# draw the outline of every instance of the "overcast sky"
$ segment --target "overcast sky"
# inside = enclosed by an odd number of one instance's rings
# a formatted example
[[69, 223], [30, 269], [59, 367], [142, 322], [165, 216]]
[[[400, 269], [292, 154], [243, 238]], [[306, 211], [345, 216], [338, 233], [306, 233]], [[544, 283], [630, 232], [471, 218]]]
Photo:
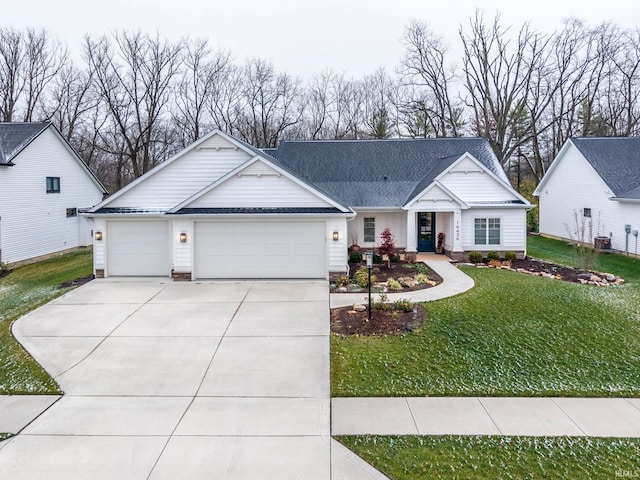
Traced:
[[213, 46], [227, 49], [240, 61], [254, 56], [272, 61], [278, 70], [305, 77], [327, 68], [357, 77], [383, 66], [391, 71], [398, 65], [404, 50], [401, 41], [404, 28], [412, 18], [428, 22], [433, 30], [447, 38], [451, 45], [458, 48], [457, 34], [461, 23], [466, 25], [478, 6], [489, 17], [500, 11], [504, 25], [519, 25], [528, 20], [538, 31], [551, 32], [560, 27], [563, 17], [574, 16], [594, 25], [610, 19], [625, 28], [640, 28], [640, 3], [636, 0], [535, 0], [531, 2], [518, 2], [511, 0], [453, 0], [436, 2], [432, 0], [319, 0], [311, 2], [300, 0], [114, 0], [95, 3], [85, 0], [0, 0], [0, 25], [18, 28], [43, 27], [67, 44], [74, 55], [79, 53], [83, 34], [99, 35], [119, 29], [159, 32], [161, 36], [176, 39], [186, 36], [209, 38]]

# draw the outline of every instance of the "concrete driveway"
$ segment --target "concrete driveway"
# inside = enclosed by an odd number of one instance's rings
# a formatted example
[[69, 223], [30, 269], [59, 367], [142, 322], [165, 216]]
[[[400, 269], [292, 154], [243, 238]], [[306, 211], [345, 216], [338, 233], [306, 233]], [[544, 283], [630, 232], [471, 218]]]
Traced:
[[329, 479], [331, 475], [328, 292], [326, 281], [241, 281], [177, 283], [163, 280], [105, 280], [93, 281], [20, 319], [14, 326], [14, 334], [59, 383], [66, 394], [17, 436], [0, 444], [0, 470], [5, 478], [20, 479], [48, 478], [255, 479]]

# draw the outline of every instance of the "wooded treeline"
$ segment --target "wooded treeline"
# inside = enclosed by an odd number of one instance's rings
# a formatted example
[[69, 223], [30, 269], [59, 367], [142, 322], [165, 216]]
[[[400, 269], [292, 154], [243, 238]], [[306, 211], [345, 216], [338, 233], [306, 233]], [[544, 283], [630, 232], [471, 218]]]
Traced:
[[612, 23], [590, 26], [577, 19], [566, 19], [561, 30], [548, 36], [527, 25], [505, 28], [499, 17], [487, 18], [479, 12], [459, 29], [462, 58], [454, 58], [445, 40], [425, 24], [415, 21], [406, 26], [403, 39], [406, 52], [395, 69], [381, 69], [357, 79], [330, 70], [316, 73], [304, 82], [258, 58], [239, 63], [230, 52], [216, 49], [205, 39], [187, 39], [177, 42], [144, 33], [123, 31], [99, 37], [84, 36], [82, 63], [72, 61], [65, 47], [44, 30], [0, 28], [0, 121], [52, 121], [111, 191], [117, 190], [215, 127], [259, 147], [272, 147], [287, 139], [350, 139], [412, 137], [485, 136], [516, 185], [523, 175], [539, 180], [566, 139], [571, 136], [627, 136], [639, 134], [640, 111], [640, 29], [624, 30]]

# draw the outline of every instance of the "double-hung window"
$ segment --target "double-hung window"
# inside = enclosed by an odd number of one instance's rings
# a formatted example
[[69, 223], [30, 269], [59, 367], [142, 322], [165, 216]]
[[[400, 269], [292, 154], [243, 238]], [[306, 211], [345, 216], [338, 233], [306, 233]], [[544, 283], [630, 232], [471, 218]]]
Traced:
[[500, 245], [501, 241], [500, 224], [500, 218], [476, 218], [474, 227], [475, 245]]
[[60, 193], [60, 177], [46, 177], [46, 192], [49, 193]]
[[375, 242], [375, 217], [364, 217], [363, 221], [364, 223], [364, 242]]

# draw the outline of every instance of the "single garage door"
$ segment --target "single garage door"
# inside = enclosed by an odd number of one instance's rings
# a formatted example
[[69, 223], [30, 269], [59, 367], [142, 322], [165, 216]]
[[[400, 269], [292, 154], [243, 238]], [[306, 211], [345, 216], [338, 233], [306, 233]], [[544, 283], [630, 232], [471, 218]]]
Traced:
[[325, 278], [327, 274], [326, 255], [326, 229], [325, 222], [281, 222], [258, 221], [254, 222], [226, 222], [196, 223], [194, 239], [195, 274], [196, 278]]
[[170, 276], [170, 257], [168, 223], [161, 221], [147, 221], [128, 222], [108, 221], [107, 226], [107, 275], [112, 276]]

